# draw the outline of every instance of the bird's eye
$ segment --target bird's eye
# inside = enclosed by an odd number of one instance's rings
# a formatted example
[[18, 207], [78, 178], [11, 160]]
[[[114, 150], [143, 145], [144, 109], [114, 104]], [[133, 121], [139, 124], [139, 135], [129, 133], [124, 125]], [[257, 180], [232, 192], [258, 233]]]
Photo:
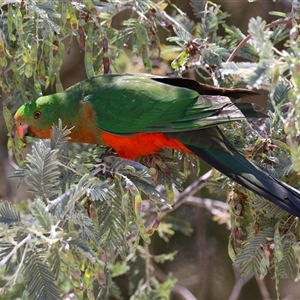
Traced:
[[34, 112], [34, 117], [35, 119], [39, 119], [42, 115], [42, 112], [38, 111]]

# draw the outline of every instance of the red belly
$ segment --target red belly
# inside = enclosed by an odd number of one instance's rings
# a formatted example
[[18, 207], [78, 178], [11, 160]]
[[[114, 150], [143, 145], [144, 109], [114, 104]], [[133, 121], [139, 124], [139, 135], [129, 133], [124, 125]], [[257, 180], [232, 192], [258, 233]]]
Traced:
[[112, 148], [117, 152], [119, 156], [129, 159], [135, 159], [141, 156], [145, 156], [153, 154], [166, 147], [171, 148], [185, 152], [190, 152], [180, 141], [166, 137], [164, 133], [144, 133], [136, 134], [132, 136], [124, 137], [114, 135], [109, 133], [103, 132], [102, 135], [103, 142], [108, 146]]

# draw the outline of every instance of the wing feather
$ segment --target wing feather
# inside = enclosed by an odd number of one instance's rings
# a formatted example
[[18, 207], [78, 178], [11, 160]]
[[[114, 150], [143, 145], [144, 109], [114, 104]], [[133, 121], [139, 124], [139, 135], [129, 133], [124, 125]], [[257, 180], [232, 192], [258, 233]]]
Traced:
[[[192, 130], [216, 125], [238, 120], [245, 119], [245, 115], [251, 117], [251, 110], [254, 117], [257, 117], [254, 113], [257, 109], [250, 104], [244, 107], [240, 104], [235, 105], [227, 96], [199, 95], [199, 90], [184, 87], [184, 79], [180, 78], [180, 85], [169, 84], [169, 80], [160, 80], [164, 77], [155, 77], [143, 74], [130, 75], [119, 75], [115, 74], [96, 77], [90, 79], [84, 82], [83, 91], [83, 100], [87, 105], [91, 105], [96, 114], [97, 125], [101, 129], [108, 132], [120, 135], [125, 135], [146, 132], [172, 132]], [[187, 86], [190, 86], [192, 81], [187, 79]], [[264, 114], [257, 113], [261, 118]], [[240, 109], [242, 107], [243, 114]]]

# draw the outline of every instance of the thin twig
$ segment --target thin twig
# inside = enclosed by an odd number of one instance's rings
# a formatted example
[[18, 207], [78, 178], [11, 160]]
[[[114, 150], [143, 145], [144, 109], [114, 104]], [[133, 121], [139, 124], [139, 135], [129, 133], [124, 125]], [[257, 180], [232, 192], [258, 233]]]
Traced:
[[235, 56], [236, 56], [239, 51], [252, 37], [252, 35], [248, 35], [247, 37], [246, 35], [246, 38], [242, 40], [234, 50], [229, 57], [226, 62], [228, 62], [232, 61]]
[[173, 210], [177, 208], [183, 204], [186, 200], [188, 197], [193, 195], [198, 191], [203, 188], [205, 183], [210, 179], [212, 174], [212, 170], [210, 170], [200, 177], [194, 182], [190, 185], [182, 192], [179, 194], [175, 201], [175, 203], [173, 206]]
[[264, 280], [262, 278], [261, 280], [257, 279], [256, 281], [263, 299], [266, 300], [271, 300], [271, 296], [267, 288]]
[[124, 11], [122, 10], [130, 9], [132, 8], [132, 4], [128, 3], [124, 3], [126, 4], [121, 4], [102, 6], [95, 6], [96, 9], [99, 14], [102, 13], [108, 12], [112, 12], [112, 13], [116, 12], [118, 13]]
[[[182, 299], [187, 300], [197, 300], [197, 298], [185, 287], [177, 283], [174, 286], [172, 291], [182, 297]], [[165, 281], [169, 278], [167, 276], [156, 264], [152, 263], [155, 270], [156, 276], [161, 282]]]
[[185, 202], [186, 204], [190, 204], [194, 206], [200, 207], [204, 207], [208, 210], [214, 215], [220, 215], [220, 214], [228, 211], [229, 207], [229, 205], [225, 202], [220, 201], [215, 199], [205, 198], [198, 197], [192, 196], [188, 196]]
[[[237, 54], [242, 47], [252, 38], [252, 35], [248, 35], [240, 42], [234, 50], [229, 57], [226, 62], [229, 62], [233, 60], [233, 59]], [[281, 25], [287, 25], [292, 23], [292, 20], [290, 19], [288, 20], [282, 20], [274, 22], [273, 22], [269, 24], [264, 27], [264, 30], [268, 29]], [[300, 20], [296, 20], [297, 24], [300, 24]]]
[[8, 160], [11, 167], [12, 165], [12, 168], [16, 170], [17, 169], [20, 167], [15, 163], [14, 159], [14, 155], [12, 150], [9, 150], [8, 153]]
[[74, 190], [70, 189], [53, 200], [48, 200], [48, 202], [47, 206], [45, 210], [48, 211], [50, 211], [52, 208], [54, 206], [61, 202], [65, 197], [69, 197], [73, 191]]
[[[205, 183], [209, 180], [211, 176], [212, 170], [211, 170], [206, 173], [200, 177], [194, 182], [190, 185], [181, 193], [175, 199], [173, 207], [171, 209], [169, 206], [165, 206], [161, 208], [161, 212], [162, 216], [176, 209], [187, 201], [188, 197], [192, 196], [193, 195], [198, 191], [203, 188]], [[147, 219], [145, 223], [146, 228], [147, 228], [152, 224], [155, 222], [157, 215], [156, 213], [151, 213], [149, 217]]]
[[189, 38], [191, 40], [195, 39], [194, 38], [194, 36], [190, 33], [179, 23], [171, 17], [164, 11], [159, 9], [156, 6], [155, 11], [156, 9], [155, 13], [158, 17], [162, 19], [163, 21], [168, 22], [173, 25], [176, 29], [180, 28], [180, 31], [184, 32]]
[[4, 5], [12, 4], [20, 2], [20, 0], [5, 0], [0, 6], [1, 7], [6, 6]]
[[[31, 235], [28, 235], [26, 239], [27, 239], [25, 244], [24, 250], [20, 261], [16, 271], [15, 272], [8, 280], [8, 281], [13, 280], [13, 285], [15, 284], [17, 280], [20, 275], [20, 272], [23, 266], [27, 253], [28, 244], [30, 243], [26, 242], [29, 241], [31, 239]], [[24, 243], [24, 239], [22, 242]]]
[[[180, 31], [185, 33], [191, 40], [194, 39], [193, 35], [187, 31], [184, 27], [165, 12], [166, 11], [160, 10], [157, 6], [152, 8], [156, 11], [151, 11], [152, 14], [156, 14], [158, 18], [165, 22], [170, 24], [176, 28], [180, 29]], [[137, 10], [132, 4], [133, 3], [124, 3], [126, 4], [122, 4], [111, 6], [95, 6], [98, 13], [111, 12], [116, 12], [118, 13], [124, 10], [129, 9], [130, 9], [136, 12], [139, 16], [148, 20], [146, 16], [142, 13]]]
[[254, 273], [249, 273], [245, 278], [241, 278], [240, 275], [239, 267], [238, 266], [234, 266], [234, 270], [236, 281], [228, 300], [238, 300], [242, 289], [247, 282], [254, 277]]
[[20, 242], [17, 244], [15, 246], [12, 251], [5, 256], [0, 262], [0, 268], [4, 266], [8, 261], [9, 260], [10, 260], [13, 255], [16, 254], [17, 250], [31, 239], [31, 235], [30, 234]]

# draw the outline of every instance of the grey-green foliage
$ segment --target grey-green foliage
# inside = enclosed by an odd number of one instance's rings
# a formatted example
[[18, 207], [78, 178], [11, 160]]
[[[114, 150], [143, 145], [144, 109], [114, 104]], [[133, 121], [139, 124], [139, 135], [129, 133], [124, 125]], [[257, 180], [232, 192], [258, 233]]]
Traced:
[[[152, 178], [147, 167], [139, 163], [117, 157], [106, 149], [99, 147], [73, 154], [71, 150], [67, 156], [64, 145], [70, 130], [63, 127], [60, 120], [58, 126], [53, 126], [50, 147], [42, 141], [33, 142], [32, 153], [27, 155], [26, 164], [18, 169], [14, 176], [21, 180], [25, 179], [31, 187], [29, 191], [34, 194], [34, 199], [28, 204], [28, 212], [23, 218], [15, 206], [6, 202], [0, 204], [0, 218], [2, 229], [7, 229], [0, 239], [0, 251], [1, 265], [7, 264], [9, 260], [14, 267], [18, 266], [14, 275], [17, 279], [22, 272], [25, 280], [27, 295], [29, 299], [52, 299], [59, 299], [58, 284], [62, 284], [66, 276], [72, 276], [73, 287], [81, 286], [81, 290], [76, 294], [79, 297], [104, 295], [111, 284], [109, 265], [113, 265], [119, 254], [125, 261], [127, 255], [137, 247], [140, 237], [149, 243], [149, 236], [144, 225], [144, 214], [141, 208], [142, 200], [139, 188], [153, 203], [153, 208], [158, 210], [158, 204], [169, 204], [155, 189]], [[103, 284], [99, 283], [95, 277], [85, 282], [82, 277], [87, 272], [102, 274], [104, 280]], [[13, 284], [12, 280], [7, 279], [7, 288]], [[177, 168], [173, 165], [172, 170], [176, 176]], [[160, 169], [157, 174], [164, 173]], [[13, 244], [12, 237], [16, 240]]]
[[44, 199], [50, 199], [58, 195], [60, 191], [60, 183], [59, 179], [60, 173], [58, 165], [58, 162], [56, 158], [57, 150], [52, 150], [46, 147], [44, 143], [40, 141], [41, 142], [34, 143], [32, 147], [32, 154], [28, 154], [26, 158], [27, 162], [26, 166], [23, 170], [24, 174], [28, 179], [33, 187], [29, 190]]
[[268, 237], [271, 236], [274, 231], [274, 228], [270, 227], [265, 230], [257, 234], [253, 237], [250, 236], [251, 242], [245, 241], [245, 245], [243, 251], [237, 255], [234, 262], [241, 265], [241, 274], [244, 276], [248, 274], [249, 272], [253, 271], [257, 278], [263, 278], [267, 273], [270, 266], [270, 262], [269, 257], [267, 254], [266, 248], [268, 244]]
[[61, 299], [59, 290], [55, 282], [53, 273], [46, 263], [43, 262], [42, 258], [39, 258], [35, 253], [31, 253], [27, 256], [27, 260], [25, 263], [24, 270], [23, 272], [27, 288], [28, 294], [28, 298], [30, 299], [57, 300]]
[[21, 221], [20, 217], [20, 213], [13, 204], [12, 204], [8, 202], [2, 202], [0, 205], [0, 222], [3, 223], [7, 224], [20, 222]]
[[[24, 102], [37, 97], [46, 88], [62, 89], [59, 72], [66, 55], [73, 51], [71, 41], [75, 39], [84, 55], [85, 72], [89, 77], [106, 72], [124, 70], [117, 58], [122, 54], [141, 56], [144, 69], [151, 72], [164, 47], [163, 55], [172, 53], [172, 61], [166, 61], [179, 75], [192, 68], [207, 83], [222, 86], [239, 86], [266, 89], [269, 93], [269, 120], [254, 125], [256, 132], [244, 123], [227, 125], [224, 131], [237, 148], [260, 166], [299, 189], [298, 174], [300, 167], [298, 138], [300, 83], [299, 66], [300, 40], [298, 36], [299, 1], [291, 1], [291, 12], [272, 12], [278, 19], [269, 25], [259, 17], [250, 19], [248, 33], [225, 23], [229, 15], [213, 2], [204, 0], [189, 0], [195, 17], [193, 21], [170, 1], [144, 0], [72, 1], [48, 1], [11, 1], [1, 12], [0, 57], [0, 85], [7, 98], [3, 102], [6, 112], [5, 119], [9, 129], [12, 123], [12, 113]], [[40, 286], [44, 298], [51, 292], [56, 293], [55, 283], [60, 287], [62, 282], [68, 282], [78, 298], [108, 298], [110, 294], [120, 296], [120, 289], [110, 280], [115, 274], [128, 274], [132, 283], [132, 267], [137, 259], [150, 259], [142, 252], [127, 255], [136, 248], [140, 237], [149, 243], [149, 232], [154, 229], [143, 226], [149, 214], [156, 214], [159, 221], [161, 217], [158, 205], [167, 205], [174, 196], [172, 184], [179, 190], [184, 179], [174, 154], [168, 151], [133, 162], [120, 158], [100, 147], [85, 149], [78, 146], [66, 147], [68, 131], [60, 125], [54, 129], [49, 146], [42, 142], [35, 142], [24, 166], [14, 174], [29, 183], [34, 199], [25, 210], [6, 202], [0, 204], [0, 265], [6, 267], [14, 276], [6, 276], [5, 292], [23, 274], [29, 292], [22, 297], [36, 297]], [[229, 206], [231, 229], [231, 258], [242, 266], [243, 276], [253, 270], [258, 277], [263, 277], [269, 268], [273, 270], [276, 278], [294, 278], [294, 271], [299, 272], [299, 221], [268, 202], [252, 194], [215, 171], [209, 186], [215, 192], [231, 189]], [[145, 272], [138, 268], [135, 288], [131, 289], [132, 299], [168, 297], [175, 280], [171, 278], [162, 284], [157, 283], [154, 272], [147, 268]], [[133, 13], [121, 22], [121, 27], [113, 27], [114, 22], [125, 10]], [[155, 189], [155, 184], [164, 184], [167, 192], [165, 199]], [[20, 162], [18, 146], [10, 139], [9, 147]], [[168, 32], [167, 41], [162, 41], [158, 34], [161, 29]], [[168, 4], [175, 13], [167, 14], [162, 3]], [[124, 259], [121, 264], [113, 264], [118, 254]], [[283, 49], [279, 51], [276, 47], [279, 41], [284, 41]], [[151, 203], [146, 211], [141, 210], [142, 203]], [[219, 35], [221, 25], [225, 30], [225, 36]], [[40, 278], [29, 278], [33, 273], [40, 274]], [[240, 62], [232, 61], [236, 56], [244, 60]], [[145, 279], [145, 273], [151, 274], [151, 280]], [[243, 43], [238, 52], [234, 50]]]

